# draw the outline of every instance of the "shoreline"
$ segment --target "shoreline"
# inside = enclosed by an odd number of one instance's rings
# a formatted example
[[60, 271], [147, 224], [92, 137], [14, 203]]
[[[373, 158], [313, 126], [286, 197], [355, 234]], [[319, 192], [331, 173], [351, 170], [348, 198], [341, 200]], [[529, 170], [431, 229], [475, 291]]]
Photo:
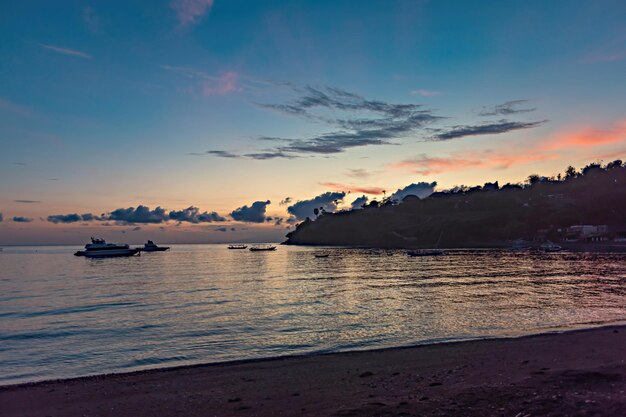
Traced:
[[571, 333], [594, 331], [598, 329], [618, 329], [623, 327], [626, 332], [626, 320], [614, 322], [593, 324], [589, 323], [582, 324], [578, 327], [568, 328], [550, 328], [537, 333], [523, 334], [507, 336], [481, 336], [462, 338], [432, 339], [405, 345], [334, 351], [316, 351], [308, 353], [298, 353], [282, 355], [228, 360], [215, 362], [204, 362], [165, 366], [159, 366], [123, 371], [116, 371], [94, 374], [54, 378], [6, 384], [0, 384], [0, 393], [6, 388], [15, 388], [50, 383], [60, 383], [115, 376], [128, 376], [146, 373], [155, 373], [173, 371], [183, 371], [187, 369], [209, 367], [252, 364], [256, 363], [330, 356], [365, 353], [374, 353], [398, 350], [411, 349], [429, 346], [440, 346], [487, 341], [513, 340]]
[[464, 415], [515, 415], [520, 412], [536, 415], [550, 414], [547, 410], [587, 409], [601, 416], [626, 414], [626, 324], [611, 324], [605, 326], [552, 332], [505, 338], [489, 338], [367, 350], [277, 357], [179, 366], [0, 386], [0, 414], [10, 416], [49, 415], [53, 416], [76, 415], [154, 415], [153, 405], [159, 405], [160, 415], [204, 415], [210, 411], [219, 415], [397, 415], [401, 412], [432, 415], [451, 415], [463, 411]]

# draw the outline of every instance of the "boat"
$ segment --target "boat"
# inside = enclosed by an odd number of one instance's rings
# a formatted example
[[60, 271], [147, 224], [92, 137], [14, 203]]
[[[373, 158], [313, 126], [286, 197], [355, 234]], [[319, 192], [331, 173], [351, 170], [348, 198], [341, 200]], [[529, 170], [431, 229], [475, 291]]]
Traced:
[[317, 258], [326, 258], [330, 255], [328, 254], [315, 254], [314, 256]]
[[249, 249], [251, 251], [274, 251], [276, 250], [276, 246], [268, 245], [261, 245], [257, 246], [254, 246]]
[[74, 253], [75, 256], [84, 256], [90, 258], [117, 257], [124, 257], [136, 255], [140, 252], [140, 248], [130, 248], [128, 244], [118, 244], [108, 243], [103, 239], [91, 237], [91, 244], [85, 245], [85, 250]]
[[247, 248], [247, 245], [239, 244], [228, 245], [228, 249], [235, 250], [242, 250]]
[[170, 247], [165, 247], [156, 245], [153, 241], [149, 240], [148, 240], [146, 244], [144, 244], [144, 247], [139, 249], [142, 251], [148, 252], [165, 251], [170, 249]]
[[559, 245], [552, 242], [548, 240], [540, 246], [540, 250], [544, 251], [545, 252], [558, 252], [562, 250], [563, 248]]
[[416, 257], [437, 256], [444, 256], [448, 254], [445, 250], [437, 249], [424, 249], [422, 250], [415, 250], [407, 251], [406, 254], [411, 257]]

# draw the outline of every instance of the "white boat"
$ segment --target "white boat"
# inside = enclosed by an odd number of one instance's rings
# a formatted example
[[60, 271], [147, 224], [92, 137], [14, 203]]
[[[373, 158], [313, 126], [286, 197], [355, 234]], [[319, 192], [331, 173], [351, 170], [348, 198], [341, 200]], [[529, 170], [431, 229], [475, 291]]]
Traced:
[[165, 251], [170, 249], [169, 247], [165, 247], [156, 245], [153, 241], [149, 240], [148, 240], [146, 244], [144, 244], [144, 247], [139, 249], [142, 251], [148, 252]]
[[251, 251], [274, 251], [276, 250], [276, 246], [270, 245], [257, 245], [259, 246], [254, 246], [249, 249]]
[[104, 239], [95, 238], [91, 238], [91, 244], [87, 244], [84, 251], [78, 251], [73, 255], [78, 256], [84, 256], [90, 258], [117, 257], [133, 256], [140, 252], [140, 248], [130, 248], [128, 244], [118, 244], [106, 243]]
[[540, 250], [541, 250], [545, 252], [557, 252], [562, 250], [562, 247], [550, 241], [548, 241], [540, 245]]
[[228, 249], [233, 250], [242, 250], [247, 248], [247, 245], [239, 244], [232, 244], [228, 246]]

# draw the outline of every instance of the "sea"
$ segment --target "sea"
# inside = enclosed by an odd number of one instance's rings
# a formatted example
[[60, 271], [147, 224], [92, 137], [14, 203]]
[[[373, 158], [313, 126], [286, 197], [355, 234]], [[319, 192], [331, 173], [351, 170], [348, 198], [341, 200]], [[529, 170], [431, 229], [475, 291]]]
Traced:
[[626, 254], [576, 253], [549, 253], [497, 250], [449, 250], [448, 256], [410, 257], [403, 250], [279, 246], [275, 252], [255, 252], [227, 249], [227, 245], [173, 245], [170, 251], [125, 258], [93, 259], [72, 256], [78, 246], [5, 247], [0, 254], [0, 385], [164, 367], [292, 355], [305, 355], [496, 337], [509, 337], [626, 322]]

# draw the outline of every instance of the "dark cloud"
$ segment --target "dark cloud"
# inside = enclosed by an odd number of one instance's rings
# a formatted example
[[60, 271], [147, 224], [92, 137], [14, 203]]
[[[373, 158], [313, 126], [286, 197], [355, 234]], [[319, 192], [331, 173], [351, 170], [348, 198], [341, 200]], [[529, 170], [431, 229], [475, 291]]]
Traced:
[[131, 207], [127, 208], [120, 208], [113, 211], [106, 217], [106, 220], [110, 220], [125, 224], [144, 223], [161, 223], [168, 220], [168, 216], [164, 208], [158, 207], [151, 211], [147, 206], [140, 205], [135, 208]]
[[268, 200], [266, 201], [259, 201], [255, 202], [249, 207], [246, 205], [236, 209], [229, 214], [235, 220], [245, 222], [262, 223], [272, 219], [266, 216], [266, 206], [272, 203]]
[[70, 214], [65, 215], [61, 214], [48, 216], [46, 220], [55, 224], [62, 223], [73, 223], [82, 221], [87, 222], [98, 220], [103, 220], [103, 217], [96, 216], [90, 213], [86, 213], [81, 215], [76, 213]]
[[434, 137], [435, 140], [443, 141], [465, 137], [472, 136], [495, 134], [505, 133], [511, 131], [533, 128], [545, 123], [547, 120], [528, 122], [521, 122], [502, 120], [497, 122], [474, 125], [455, 126], [448, 130], [437, 133]]
[[403, 188], [398, 190], [389, 197], [392, 199], [401, 202], [406, 196], [410, 195], [414, 195], [422, 199], [427, 197], [434, 192], [434, 188], [437, 186], [437, 182], [427, 183], [429, 182], [420, 182], [411, 184]]
[[37, 203], [41, 203], [41, 201], [35, 200], [12, 200], [17, 203], [32, 204]]
[[287, 197], [285, 198], [279, 202], [279, 205], [282, 206], [290, 204], [292, 202], [292, 198], [291, 197]]
[[221, 150], [208, 150], [210, 151], [206, 151], [206, 154], [227, 158], [237, 158], [240, 156], [230, 152]]
[[20, 216], [15, 216], [12, 218], [13, 222], [25, 223], [32, 222], [33, 220], [33, 218], [29, 218]]
[[142, 229], [140, 226], [137, 226], [135, 227], [130, 231], [138, 231]]
[[352, 178], [356, 178], [363, 179], [368, 178], [374, 174], [374, 172], [369, 170], [358, 168], [360, 169], [349, 169], [347, 170], [349, 171], [344, 174], [345, 175]]
[[367, 203], [368, 201], [369, 200], [367, 196], [363, 195], [363, 196], [357, 198], [351, 203], [351, 207], [353, 210], [356, 209], [361, 209], [363, 205]]
[[[394, 139], [413, 134], [427, 125], [442, 118], [418, 104], [409, 104], [389, 103], [377, 100], [369, 100], [357, 94], [331, 87], [317, 88], [309, 86], [301, 87], [290, 86], [298, 97], [290, 103], [268, 104], [258, 104], [260, 107], [326, 124], [335, 130], [308, 138], [293, 138], [261, 137], [260, 140], [278, 142], [276, 147], [242, 155], [247, 158], [258, 159], [292, 158], [304, 155], [324, 155], [340, 153], [350, 148], [367, 146], [392, 144]], [[314, 109], [327, 112], [345, 112], [345, 118], [331, 118], [313, 113]], [[213, 151], [215, 156], [235, 157], [235, 155], [225, 151]]]
[[492, 107], [483, 107], [482, 111], [478, 114], [481, 116], [489, 116], [502, 115], [506, 116], [519, 113], [523, 113], [532, 112], [536, 110], [536, 108], [521, 108], [519, 107], [529, 102], [529, 100], [512, 100], [496, 106]]
[[226, 219], [215, 212], [206, 212], [201, 213], [198, 207], [191, 206], [185, 209], [177, 211], [170, 211], [169, 216], [170, 219], [180, 222], [187, 222], [197, 224], [197, 223], [214, 222], [222, 222], [226, 220]]
[[0, 222], [2, 222], [4, 220], [3, 215], [4, 214], [0, 213]]
[[299, 201], [287, 208], [288, 213], [289, 213], [298, 220], [303, 220], [309, 217], [314, 217], [314, 209], [323, 207], [325, 211], [332, 212], [336, 210], [338, 202], [343, 201], [346, 194], [345, 192], [327, 192], [312, 199]]
[[225, 232], [229, 231], [228, 230], [228, 228], [224, 227], [218, 227], [220, 228], [215, 228], [214, 231]]
[[22, 162], [12, 162], [13, 165], [23, 166], [27, 165], [26, 163]]

